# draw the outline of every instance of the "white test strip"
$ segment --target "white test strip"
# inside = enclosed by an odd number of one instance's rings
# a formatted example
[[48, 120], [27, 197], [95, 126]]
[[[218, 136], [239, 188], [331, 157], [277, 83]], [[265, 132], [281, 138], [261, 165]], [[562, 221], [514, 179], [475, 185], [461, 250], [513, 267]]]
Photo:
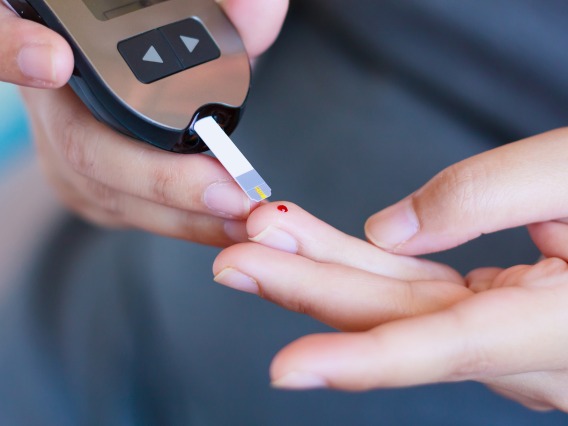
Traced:
[[194, 126], [196, 132], [248, 196], [252, 200], [259, 202], [271, 196], [271, 189], [224, 131], [212, 117], [206, 117], [196, 122]]

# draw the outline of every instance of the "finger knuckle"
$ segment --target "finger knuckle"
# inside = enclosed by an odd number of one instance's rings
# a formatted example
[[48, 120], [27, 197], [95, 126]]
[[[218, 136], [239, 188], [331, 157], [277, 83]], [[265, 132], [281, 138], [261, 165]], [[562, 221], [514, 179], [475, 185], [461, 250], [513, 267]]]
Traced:
[[122, 207], [120, 194], [115, 190], [97, 181], [89, 180], [87, 183], [87, 189], [97, 206], [115, 219], [119, 219], [124, 217], [125, 213]]
[[294, 294], [286, 295], [262, 282], [260, 295], [263, 299], [277, 304], [290, 311], [305, 315], [318, 315], [317, 307], [317, 303], [314, 302], [312, 295], [311, 296], [304, 286], [295, 286], [295, 290]]
[[78, 214], [88, 222], [100, 227], [114, 229], [123, 229], [127, 228], [126, 224], [115, 217], [110, 215], [103, 211], [99, 211], [88, 208], [82, 208], [77, 211]]
[[197, 239], [201, 231], [204, 231], [210, 229], [212, 225], [204, 223], [203, 218], [198, 219], [192, 212], [183, 211], [179, 211], [178, 214], [177, 226], [176, 227], [181, 235], [183, 235], [186, 239], [193, 240]]
[[94, 164], [91, 152], [88, 148], [87, 139], [88, 132], [84, 123], [79, 119], [72, 117], [66, 117], [61, 120], [60, 133], [56, 136], [59, 142], [63, 157], [66, 160], [73, 170], [84, 175], [88, 175]]
[[[478, 339], [470, 335], [463, 338], [461, 346], [453, 358], [454, 362], [449, 365], [450, 370], [449, 375], [450, 381], [460, 381], [478, 378], [482, 378], [486, 376], [490, 373], [492, 367], [492, 363], [488, 353]], [[466, 330], [465, 322], [459, 311], [455, 313], [455, 325], [458, 329], [462, 329]]]
[[200, 216], [188, 211], [181, 210], [177, 210], [177, 219], [171, 224], [162, 224], [159, 233], [201, 244], [205, 244], [213, 246], [226, 246], [227, 242], [224, 231], [223, 223], [215, 218], [208, 216]]
[[82, 209], [85, 204], [85, 200], [83, 196], [65, 182], [59, 180], [57, 181], [53, 181], [58, 199], [68, 208], [72, 211], [78, 212]]
[[398, 287], [401, 292], [397, 298], [393, 298], [392, 314], [392, 318], [406, 317], [420, 313], [423, 305], [422, 299], [416, 295], [416, 287], [409, 282], [405, 281], [401, 281]]
[[329, 317], [329, 313], [327, 310], [328, 302], [335, 297], [322, 290], [322, 286], [314, 285], [319, 279], [328, 280], [332, 276], [338, 277], [343, 272], [341, 267], [321, 263], [323, 264], [310, 264], [310, 271], [306, 270], [304, 274], [299, 275], [293, 274], [289, 275], [288, 279], [290, 283], [289, 287], [295, 290], [285, 297], [281, 299], [284, 307], [298, 313], [312, 316], [318, 318]]
[[463, 215], [474, 212], [479, 211], [482, 203], [487, 194], [482, 182], [487, 182], [488, 172], [482, 164], [475, 165], [470, 163], [459, 163], [444, 170], [437, 175], [433, 181], [433, 187], [438, 197], [443, 197]]
[[66, 203], [75, 214], [88, 222], [101, 227], [110, 228], [126, 228], [126, 223], [95, 205], [93, 205], [91, 201], [82, 198], [77, 200], [72, 200]]
[[296, 297], [289, 300], [285, 307], [289, 310], [302, 314], [306, 315], [310, 315], [315, 313], [314, 309], [314, 305], [313, 301], [308, 298]]
[[171, 167], [165, 168], [157, 168], [152, 171], [151, 176], [151, 195], [154, 202], [169, 206], [175, 206], [175, 201], [176, 193], [180, 185], [180, 176], [173, 164]]

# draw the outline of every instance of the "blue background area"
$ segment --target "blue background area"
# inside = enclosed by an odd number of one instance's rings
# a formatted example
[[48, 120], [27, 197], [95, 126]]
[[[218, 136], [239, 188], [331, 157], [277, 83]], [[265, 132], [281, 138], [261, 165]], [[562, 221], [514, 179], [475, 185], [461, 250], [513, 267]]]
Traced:
[[24, 107], [20, 97], [16, 86], [4, 83], [0, 83], [0, 171], [3, 171], [12, 159], [30, 146], [31, 139]]

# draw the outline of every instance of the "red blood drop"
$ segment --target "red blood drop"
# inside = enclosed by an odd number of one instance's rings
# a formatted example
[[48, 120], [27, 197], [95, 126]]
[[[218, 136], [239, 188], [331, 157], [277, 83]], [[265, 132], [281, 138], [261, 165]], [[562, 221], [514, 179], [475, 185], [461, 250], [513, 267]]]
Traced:
[[288, 208], [284, 205], [280, 205], [276, 208], [278, 208], [278, 210], [284, 213], [288, 212]]

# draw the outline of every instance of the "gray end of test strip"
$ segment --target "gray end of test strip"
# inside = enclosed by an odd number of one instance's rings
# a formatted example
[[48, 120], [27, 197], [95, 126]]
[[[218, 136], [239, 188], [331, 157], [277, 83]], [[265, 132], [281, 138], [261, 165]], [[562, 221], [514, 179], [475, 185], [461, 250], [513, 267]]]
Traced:
[[218, 124], [212, 117], [206, 117], [196, 122], [194, 128], [196, 132], [239, 185], [248, 196], [252, 200], [259, 202], [271, 196], [271, 189], [241, 152]]

